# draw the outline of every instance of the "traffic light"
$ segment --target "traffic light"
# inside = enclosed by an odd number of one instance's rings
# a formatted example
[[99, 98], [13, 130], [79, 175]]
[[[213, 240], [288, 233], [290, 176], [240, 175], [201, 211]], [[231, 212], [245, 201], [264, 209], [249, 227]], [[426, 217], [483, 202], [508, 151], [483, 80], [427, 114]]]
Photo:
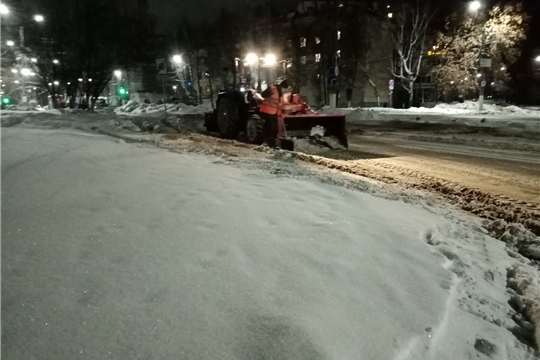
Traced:
[[5, 106], [10, 105], [11, 103], [11, 99], [8, 97], [2, 97], [1, 100], [1, 104]]
[[129, 93], [129, 91], [124, 87], [119, 87], [117, 93], [118, 91], [118, 96], [122, 98], [127, 98]]

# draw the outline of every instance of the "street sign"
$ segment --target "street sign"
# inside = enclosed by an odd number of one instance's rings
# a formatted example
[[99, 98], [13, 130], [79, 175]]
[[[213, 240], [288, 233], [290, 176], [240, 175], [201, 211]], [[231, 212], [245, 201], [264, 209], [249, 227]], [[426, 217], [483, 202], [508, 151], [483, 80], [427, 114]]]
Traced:
[[165, 59], [156, 59], [156, 66], [158, 73], [158, 75], [166, 75], [167, 73], [167, 69]]
[[492, 59], [488, 58], [481, 58], [480, 61], [480, 67], [483, 68], [491, 68], [492, 66]]

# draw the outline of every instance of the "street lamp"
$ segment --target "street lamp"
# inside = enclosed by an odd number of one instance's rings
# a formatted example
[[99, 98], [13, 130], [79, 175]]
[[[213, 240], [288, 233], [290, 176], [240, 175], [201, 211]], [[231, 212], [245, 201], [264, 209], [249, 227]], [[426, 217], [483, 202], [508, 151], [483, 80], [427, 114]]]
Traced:
[[536, 62], [540, 62], [540, 55], [536, 57], [535, 60]]
[[81, 82], [84, 80], [82, 78], [78, 78], [78, 81]]
[[173, 58], [173, 62], [177, 63], [178, 64], [182, 63], [182, 59], [181, 55], [174, 55]]
[[54, 85], [59, 85], [59, 81], [54, 81]]
[[118, 79], [121, 79], [122, 74], [121, 70], [116, 70], [115, 69], [114, 74]]
[[26, 68], [22, 68], [24, 69], [21, 69], [21, 75], [26, 76], [30, 76], [32, 72], [30, 72], [32, 71]]
[[9, 10], [4, 4], [0, 4], [0, 14], [4, 15], [9, 13]]
[[34, 15], [34, 20], [37, 22], [42, 22], [44, 21], [44, 17], [42, 15], [36, 14], [38, 15]]
[[37, 62], [37, 58], [33, 58], [29, 59], [32, 60], [30, 61], [36, 63]]
[[481, 7], [482, 6], [480, 2], [478, 1], [473, 1], [469, 3], [469, 10], [473, 12], [474, 12], [478, 11]]
[[54, 59], [53, 62], [54, 64], [58, 64], [60, 62], [56, 59]]
[[499, 70], [504, 71], [507, 69], [504, 67], [505, 66], [501, 67], [501, 69]]
[[277, 60], [275, 55], [273, 54], [267, 54], [264, 59], [264, 61], [265, 65], [271, 67], [276, 65], [277, 64]]
[[245, 59], [247, 63], [251, 66], [254, 66], [258, 64], [259, 57], [254, 53], [248, 53]]
[[17, 72], [18, 74], [18, 70], [16, 69], [12, 69], [12, 71], [11, 69], [12, 73], [16, 74]]
[[13, 41], [9, 40], [6, 42], [7, 47], [8, 46], [14, 46], [15, 44]]

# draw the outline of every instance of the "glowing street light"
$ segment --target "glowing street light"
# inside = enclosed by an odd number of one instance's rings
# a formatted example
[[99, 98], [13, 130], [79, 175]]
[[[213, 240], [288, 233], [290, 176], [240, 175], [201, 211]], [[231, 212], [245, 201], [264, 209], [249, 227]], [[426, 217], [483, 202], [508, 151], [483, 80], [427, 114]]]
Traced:
[[17, 72], [18, 74], [18, 70], [16, 69], [12, 69], [12, 71], [11, 69], [12, 73], [16, 74]]
[[59, 85], [59, 81], [54, 81], [54, 85]]
[[54, 59], [53, 62], [54, 64], [58, 64], [60, 62], [56, 59]]
[[9, 40], [6, 42], [7, 47], [8, 46], [14, 46], [15, 44], [13, 41]]
[[30, 76], [32, 72], [31, 71], [30, 69], [24, 68], [22, 69], [21, 70], [21, 74], [24, 76]]
[[504, 71], [507, 69], [504, 67], [505, 66], [501, 67], [501, 69], [499, 70]]
[[90, 78], [87, 80], [90, 82], [92, 82], [92, 79]]
[[33, 58], [29, 59], [32, 60], [30, 61], [36, 63], [37, 62], [37, 58]]
[[482, 4], [478, 1], [473, 1], [469, 3], [469, 10], [473, 12], [475, 12], [479, 10], [481, 8]]
[[536, 57], [535, 60], [536, 62], [540, 62], [540, 55]]
[[178, 64], [182, 63], [182, 59], [181, 55], [174, 55], [173, 58], [173, 62], [177, 63]]
[[34, 20], [37, 22], [42, 22], [44, 21], [44, 17], [42, 15], [36, 14], [38, 15], [34, 15]]
[[172, 90], [176, 90], [177, 88], [177, 87], [175, 84], [172, 88], [174, 89]]
[[273, 54], [267, 54], [264, 59], [264, 61], [265, 65], [270, 66], [275, 66], [277, 63], [277, 59], [275, 55]]
[[114, 74], [119, 80], [121, 78], [122, 74], [121, 70], [116, 70], [115, 69]]
[[9, 14], [9, 9], [4, 4], [0, 4], [0, 14], [4, 15]]
[[391, 18], [389, 19], [393, 18], [393, 13], [388, 13], [387, 17], [388, 15], [388, 18]]
[[49, 82], [48, 85], [51, 86], [52, 86], [52, 83]]
[[81, 82], [84, 80], [82, 78], [78, 78], [78, 81]]
[[258, 63], [259, 57], [254, 53], [248, 53], [245, 59], [248, 64], [252, 66], [256, 65]]
[[482, 74], [478, 74], [476, 75], [478, 78], [482, 77]]
[[14, 82], [15, 84], [19, 84], [19, 80], [15, 80]]

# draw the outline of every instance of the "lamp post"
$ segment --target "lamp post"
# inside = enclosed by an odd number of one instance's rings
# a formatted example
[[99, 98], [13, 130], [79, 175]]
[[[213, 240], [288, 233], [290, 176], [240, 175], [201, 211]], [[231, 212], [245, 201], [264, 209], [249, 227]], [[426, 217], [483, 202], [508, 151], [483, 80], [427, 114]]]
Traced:
[[122, 100], [119, 96], [119, 82], [121, 81], [122, 77], [122, 71], [120, 70], [115, 70], [114, 73], [114, 75], [116, 79], [116, 97], [117, 101], [116, 102], [118, 106], [121, 106], [122, 104]]
[[[478, 109], [479, 111], [483, 111], [483, 108], [485, 92], [486, 81], [482, 59], [483, 54], [486, 40], [485, 22], [485, 18], [482, 18], [481, 21], [482, 30], [480, 50], [479, 51], [479, 73], [477, 76], [480, 82], [479, 90]], [[479, 1], [473, 1], [469, 3], [469, 10], [474, 13], [477, 14], [480, 9], [481, 9], [482, 5]]]

